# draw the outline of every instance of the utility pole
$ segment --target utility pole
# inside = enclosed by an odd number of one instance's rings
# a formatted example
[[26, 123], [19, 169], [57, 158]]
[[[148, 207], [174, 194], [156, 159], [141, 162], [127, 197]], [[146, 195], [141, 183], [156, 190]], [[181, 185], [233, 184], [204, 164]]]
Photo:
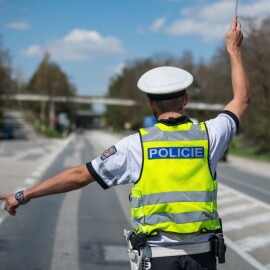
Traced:
[[52, 97], [51, 100], [49, 102], [49, 127], [52, 129], [56, 128], [55, 127], [55, 104]]
[[40, 108], [40, 119], [43, 124], [45, 123], [46, 119], [46, 101], [41, 101]]

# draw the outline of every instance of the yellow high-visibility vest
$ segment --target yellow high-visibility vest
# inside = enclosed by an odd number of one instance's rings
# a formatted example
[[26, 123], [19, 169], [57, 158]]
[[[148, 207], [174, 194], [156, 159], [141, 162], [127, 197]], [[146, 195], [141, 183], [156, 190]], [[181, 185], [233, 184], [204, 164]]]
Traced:
[[141, 140], [142, 144], [143, 158], [142, 170], [140, 178], [132, 189], [131, 212], [131, 217], [133, 228], [136, 233], [143, 233], [147, 235], [153, 235], [160, 231], [171, 232], [183, 234], [199, 232], [212, 231], [220, 229], [219, 217], [217, 211], [217, 182], [212, 176], [209, 164], [209, 142], [205, 124], [195, 125], [189, 122], [177, 125], [170, 126], [160, 123], [151, 128], [145, 129], [140, 129]]

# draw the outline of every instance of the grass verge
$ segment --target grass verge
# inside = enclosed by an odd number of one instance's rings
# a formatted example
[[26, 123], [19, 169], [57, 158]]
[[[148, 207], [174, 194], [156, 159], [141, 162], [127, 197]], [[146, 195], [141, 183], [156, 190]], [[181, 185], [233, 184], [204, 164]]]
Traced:
[[229, 147], [229, 153], [247, 158], [252, 159], [270, 162], [270, 152], [264, 151], [263, 149], [259, 149], [253, 146], [248, 145], [245, 141], [244, 141], [242, 136], [239, 135], [234, 138]]

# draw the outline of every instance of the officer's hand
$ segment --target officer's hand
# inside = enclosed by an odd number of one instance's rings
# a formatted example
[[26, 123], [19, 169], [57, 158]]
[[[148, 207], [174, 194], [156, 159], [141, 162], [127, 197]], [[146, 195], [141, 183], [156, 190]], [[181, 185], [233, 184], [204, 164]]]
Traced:
[[4, 208], [10, 215], [15, 216], [16, 214], [16, 210], [19, 206], [19, 204], [15, 197], [15, 194], [12, 194], [8, 195], [0, 195], [0, 200], [1, 200], [5, 201]]
[[226, 43], [228, 52], [240, 51], [240, 49], [243, 39], [243, 34], [241, 31], [241, 24], [238, 22], [237, 17], [236, 15], [233, 19], [231, 26], [226, 35]]

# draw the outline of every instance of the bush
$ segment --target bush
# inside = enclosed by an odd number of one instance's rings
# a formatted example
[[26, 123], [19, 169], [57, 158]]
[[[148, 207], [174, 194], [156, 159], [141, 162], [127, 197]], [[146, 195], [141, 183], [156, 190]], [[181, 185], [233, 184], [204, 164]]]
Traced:
[[36, 124], [35, 127], [38, 132], [44, 136], [48, 138], [61, 138], [63, 134], [58, 131], [54, 129], [49, 128], [41, 124]]
[[242, 135], [237, 135], [231, 143], [229, 148], [229, 152], [233, 154], [245, 157], [254, 159], [270, 161], [270, 152], [266, 151], [266, 150], [259, 147], [256, 147], [247, 143]]

